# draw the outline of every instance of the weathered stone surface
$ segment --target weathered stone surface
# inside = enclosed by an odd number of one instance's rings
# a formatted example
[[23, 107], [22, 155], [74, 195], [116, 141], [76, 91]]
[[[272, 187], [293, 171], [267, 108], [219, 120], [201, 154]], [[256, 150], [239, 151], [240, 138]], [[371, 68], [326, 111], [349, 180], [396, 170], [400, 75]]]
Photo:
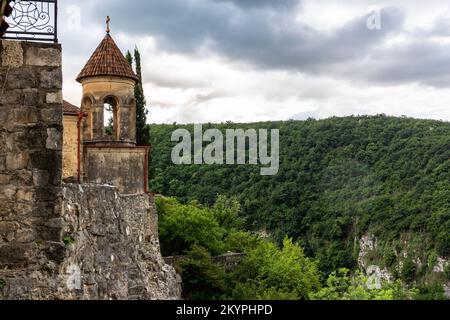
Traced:
[[61, 69], [57, 68], [55, 68], [50, 70], [46, 69], [45, 69], [40, 72], [40, 85], [42, 88], [49, 89], [62, 89], [62, 74]]
[[42, 108], [40, 111], [40, 118], [42, 122], [49, 123], [50, 125], [55, 124], [60, 122], [63, 116], [62, 109], [55, 110], [55, 109], [56, 108], [53, 107], [49, 108]]
[[61, 150], [62, 146], [62, 135], [60, 131], [58, 129], [54, 128], [47, 128], [47, 133], [46, 148], [50, 150]]
[[85, 155], [84, 159], [85, 167], [85, 181], [93, 183], [114, 185], [118, 187], [121, 193], [129, 194], [144, 193], [145, 189], [145, 185], [148, 180], [144, 175], [146, 163], [146, 153], [149, 151], [145, 148], [118, 148], [117, 146], [113, 148], [89, 146], [91, 147], [85, 147]]
[[18, 107], [11, 110], [9, 119], [8, 120], [11, 124], [15, 124], [17, 126], [34, 126], [37, 124], [38, 118], [38, 113], [36, 108], [30, 107]]
[[23, 100], [23, 106], [28, 107], [36, 107], [39, 103], [39, 90], [33, 88], [31, 89], [24, 89], [23, 92], [24, 95]]
[[[6, 77], [5, 89], [24, 89], [35, 88], [37, 80], [36, 74], [36, 70], [31, 67], [27, 67], [15, 68], [9, 69], [5, 67], [0, 74], [3, 74], [2, 80], [2, 84]], [[8, 95], [8, 91], [4, 91], [4, 95]]]
[[43, 186], [48, 185], [49, 181], [49, 173], [47, 172], [48, 171], [35, 169], [34, 171], [33, 169], [33, 182], [34, 186]]
[[63, 103], [63, 99], [62, 94], [61, 92], [48, 92], [46, 96], [46, 102], [49, 104], [61, 104]]
[[[157, 218], [157, 213], [153, 210], [152, 201], [146, 194], [128, 196], [120, 195], [115, 187], [89, 185], [64, 185], [64, 228], [66, 236], [74, 240], [70, 246], [62, 267], [66, 272], [66, 288], [70, 299], [84, 298], [107, 299], [175, 299], [180, 298], [180, 279], [173, 268], [165, 264], [161, 256], [159, 246], [158, 231], [151, 228]], [[110, 288], [105, 291], [100, 288]]]
[[[13, 273], [0, 269], [0, 278], [5, 280], [6, 286], [0, 293], [0, 298], [19, 299], [178, 299], [181, 295], [181, 280], [173, 268], [165, 263], [160, 253], [157, 230], [150, 226], [157, 226], [157, 216], [152, 199], [146, 194], [126, 196], [120, 195], [115, 187], [95, 185], [63, 185], [63, 206], [60, 218], [35, 218], [23, 220], [23, 224], [33, 226], [41, 234], [31, 231], [27, 234], [20, 230], [20, 225], [14, 222], [0, 222], [0, 235], [4, 236], [11, 231], [14, 244], [0, 245], [0, 266], [28, 266], [20, 271]], [[34, 246], [19, 243], [34, 240]], [[61, 241], [50, 240], [59, 238]]]
[[61, 66], [61, 53], [59, 48], [49, 47], [50, 48], [45, 48], [34, 46], [26, 46], [25, 59], [25, 64], [32, 66], [48, 66], [57, 67]]
[[13, 154], [6, 155], [6, 166], [8, 170], [12, 171], [26, 168], [28, 165], [30, 159], [28, 154], [24, 152], [21, 153]]
[[[17, 285], [12, 292], [0, 292], [1, 298], [11, 298], [24, 299], [33, 297], [29, 288], [38, 282], [33, 274], [36, 270], [49, 269], [46, 265], [50, 263], [48, 256], [55, 251], [47, 248], [56, 248], [47, 241], [56, 239], [61, 247], [61, 229], [32, 220], [33, 216], [52, 217], [62, 208], [58, 204], [58, 194], [61, 187], [60, 163], [61, 150], [47, 150], [47, 128], [51, 127], [62, 133], [62, 117], [51, 122], [41, 118], [41, 108], [53, 109], [54, 114], [60, 112], [61, 106], [56, 104], [45, 104], [45, 98], [48, 92], [55, 93], [58, 89], [49, 90], [39, 84], [39, 76], [43, 71], [56, 74], [61, 72], [61, 67], [24, 65], [23, 58], [29, 48], [53, 47], [56, 52], [60, 50], [59, 46], [50, 44], [28, 43], [13, 41], [0, 41], [0, 55], [1, 59], [0, 80], [5, 83], [5, 89], [0, 104], [0, 175], [1, 179], [0, 198], [0, 279], [8, 279], [10, 285]], [[53, 199], [43, 202], [41, 189], [52, 195]], [[58, 88], [58, 79], [49, 79], [46, 85]], [[44, 284], [32, 288], [32, 291], [46, 292]], [[41, 279], [49, 275], [44, 273], [38, 275]], [[58, 133], [52, 132], [53, 139], [57, 139]], [[58, 142], [52, 141], [53, 145]]]
[[20, 42], [8, 41], [3, 41], [2, 44], [2, 51], [1, 60], [2, 66], [13, 67], [19, 67], [23, 65], [23, 51], [22, 46]]
[[0, 185], [3, 185], [7, 184], [11, 181], [11, 177], [10, 175], [0, 174]]
[[8, 244], [5, 245], [0, 245], [0, 265], [5, 266], [22, 266], [29, 262], [29, 258], [27, 256], [27, 252], [30, 248], [30, 245]]

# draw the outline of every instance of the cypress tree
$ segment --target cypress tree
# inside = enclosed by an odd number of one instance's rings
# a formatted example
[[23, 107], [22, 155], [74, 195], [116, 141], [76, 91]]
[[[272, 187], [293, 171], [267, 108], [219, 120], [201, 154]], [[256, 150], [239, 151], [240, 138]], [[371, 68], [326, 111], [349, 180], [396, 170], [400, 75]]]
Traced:
[[134, 52], [134, 58], [130, 51], [127, 51], [126, 58], [129, 63], [133, 68], [133, 62], [135, 62], [136, 70], [135, 70], [138, 77], [138, 82], [135, 87], [136, 111], [136, 139], [138, 145], [145, 145], [149, 144], [149, 129], [146, 123], [148, 111], [146, 108], [146, 102], [143, 87], [141, 65], [141, 58], [139, 50], [136, 48]]
[[125, 57], [133, 69], [133, 58], [131, 52], [128, 50]]
[[149, 129], [146, 124], [148, 111], [146, 108], [146, 101], [144, 93], [143, 86], [141, 66], [141, 57], [139, 51], [136, 46], [134, 54], [134, 59], [136, 66], [136, 73], [138, 77], [139, 81], [135, 88], [136, 110], [137, 141], [138, 145], [145, 145], [149, 144]]

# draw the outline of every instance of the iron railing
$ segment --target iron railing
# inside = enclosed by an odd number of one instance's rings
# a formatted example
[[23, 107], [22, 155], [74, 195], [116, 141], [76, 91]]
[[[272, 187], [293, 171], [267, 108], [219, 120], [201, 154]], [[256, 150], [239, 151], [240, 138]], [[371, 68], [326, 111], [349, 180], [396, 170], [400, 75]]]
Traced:
[[13, 11], [11, 15], [4, 20], [10, 25], [2, 39], [10, 39], [32, 41], [48, 41], [57, 43], [58, 41], [57, 35], [58, 9], [57, 0], [37, 0], [31, 1], [13, 0], [11, 4]]

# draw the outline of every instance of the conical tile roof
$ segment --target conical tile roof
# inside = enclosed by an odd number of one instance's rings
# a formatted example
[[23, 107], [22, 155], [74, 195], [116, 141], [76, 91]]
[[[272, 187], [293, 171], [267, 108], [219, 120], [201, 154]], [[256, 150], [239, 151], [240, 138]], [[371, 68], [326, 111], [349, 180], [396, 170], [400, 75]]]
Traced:
[[87, 63], [78, 76], [76, 80], [80, 82], [84, 79], [89, 77], [104, 76], [114, 76], [128, 78], [132, 79], [136, 81], [138, 80], [137, 76], [109, 33], [108, 33], [96, 49]]

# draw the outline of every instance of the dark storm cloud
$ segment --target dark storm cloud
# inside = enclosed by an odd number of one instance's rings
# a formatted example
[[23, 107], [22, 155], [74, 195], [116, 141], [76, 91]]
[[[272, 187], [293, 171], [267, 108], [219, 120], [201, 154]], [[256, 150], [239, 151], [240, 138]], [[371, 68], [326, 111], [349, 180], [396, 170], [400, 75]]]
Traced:
[[[255, 14], [245, 19], [240, 26], [221, 34], [223, 42], [216, 42], [216, 49], [233, 57], [239, 57], [264, 68], [295, 69], [299, 71], [320, 73], [329, 71], [330, 65], [348, 63], [370, 55], [371, 49], [376, 47], [388, 34], [400, 30], [403, 22], [403, 13], [396, 9], [384, 9], [384, 26], [383, 30], [371, 31], [366, 26], [367, 17], [362, 17], [351, 22], [329, 34], [325, 34], [312, 29], [307, 26], [291, 23], [287, 26], [282, 25], [290, 18], [286, 16], [281, 24], [276, 20], [263, 19]], [[258, 28], [251, 28], [257, 24]]]
[[361, 74], [374, 81], [387, 84], [414, 82], [424, 85], [439, 87], [448, 87], [450, 84], [450, 63], [449, 59], [450, 45], [445, 43], [440, 43], [432, 40], [421, 38], [407, 45], [399, 46], [392, 48], [388, 51], [378, 51], [373, 55], [373, 59], [364, 69]]
[[[308, 26], [294, 21], [295, 17], [291, 11], [275, 11], [269, 8], [249, 12], [243, 8], [237, 10], [225, 5], [226, 1], [198, 1], [154, 0], [135, 2], [128, 6], [121, 1], [98, 2], [98, 8], [92, 12], [106, 12], [104, 8], [113, 16], [113, 29], [127, 32], [134, 35], [141, 34], [151, 34], [160, 38], [166, 48], [183, 53], [195, 52], [205, 41], [210, 41], [214, 49], [234, 59], [241, 59], [268, 68], [278, 68], [319, 69], [319, 65], [350, 60], [367, 53], [366, 50], [380, 41], [391, 32], [399, 30], [403, 22], [402, 12], [394, 8], [385, 9], [383, 19], [384, 26], [382, 30], [372, 31], [366, 27], [367, 17], [360, 17], [329, 35], [316, 31]], [[252, 6], [275, 3], [267, 1], [241, 1], [248, 3], [244, 6]], [[283, 0], [277, 5], [295, 6], [298, 1]]]
[[[144, 35], [151, 35], [157, 38], [160, 47], [164, 50], [185, 54], [195, 54], [199, 48], [205, 45], [216, 52], [233, 60], [246, 62], [261, 69], [278, 69], [342, 77], [352, 80], [379, 83], [399, 83], [418, 82], [435, 86], [447, 83], [450, 65], [445, 58], [448, 54], [448, 46], [439, 45], [422, 39], [393, 48], [383, 47], [384, 42], [391, 34], [403, 34], [404, 11], [398, 8], [383, 8], [382, 13], [382, 30], [369, 30], [366, 24], [368, 16], [357, 17], [343, 26], [330, 32], [318, 31], [296, 20], [295, 8], [302, 4], [296, 0], [195, 0], [162, 0], [140, 1], [98, 0], [84, 17], [102, 24], [105, 15], [111, 15], [113, 33], [122, 32], [135, 36]], [[437, 24], [433, 32], [443, 34], [446, 26], [445, 21]]]

